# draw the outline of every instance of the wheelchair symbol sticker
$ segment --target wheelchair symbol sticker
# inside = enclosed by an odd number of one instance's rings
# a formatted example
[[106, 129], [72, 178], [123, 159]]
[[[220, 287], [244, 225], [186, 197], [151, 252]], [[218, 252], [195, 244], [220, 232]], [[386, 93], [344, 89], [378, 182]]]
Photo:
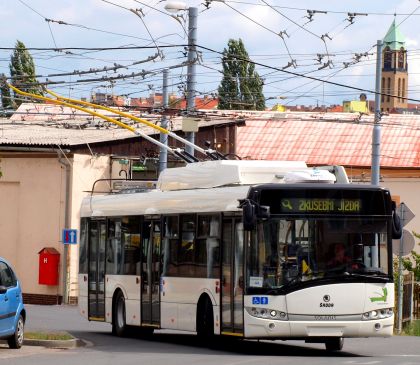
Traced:
[[252, 297], [252, 304], [255, 305], [267, 305], [268, 303], [268, 297], [259, 297], [255, 296], [257, 297]]

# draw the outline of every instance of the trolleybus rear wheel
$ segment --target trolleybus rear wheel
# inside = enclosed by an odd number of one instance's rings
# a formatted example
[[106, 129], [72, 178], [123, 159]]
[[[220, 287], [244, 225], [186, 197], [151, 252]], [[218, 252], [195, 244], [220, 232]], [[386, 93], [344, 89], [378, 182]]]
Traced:
[[208, 297], [204, 297], [204, 298], [200, 300], [198, 305], [197, 320], [197, 335], [202, 339], [207, 341], [211, 340], [214, 336], [214, 328], [213, 307], [211, 302]]
[[123, 293], [120, 291], [117, 292], [113, 308], [112, 326], [112, 330], [114, 334], [120, 337], [125, 336], [127, 329], [126, 318], [125, 299]]

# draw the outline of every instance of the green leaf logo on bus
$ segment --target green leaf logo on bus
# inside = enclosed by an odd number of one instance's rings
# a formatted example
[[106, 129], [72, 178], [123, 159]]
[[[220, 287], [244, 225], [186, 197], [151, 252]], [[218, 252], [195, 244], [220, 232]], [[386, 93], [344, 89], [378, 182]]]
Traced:
[[373, 302], [386, 302], [387, 300], [387, 295], [388, 293], [387, 288], [383, 288], [382, 290], [383, 294], [382, 296], [372, 297], [370, 297], [370, 301]]

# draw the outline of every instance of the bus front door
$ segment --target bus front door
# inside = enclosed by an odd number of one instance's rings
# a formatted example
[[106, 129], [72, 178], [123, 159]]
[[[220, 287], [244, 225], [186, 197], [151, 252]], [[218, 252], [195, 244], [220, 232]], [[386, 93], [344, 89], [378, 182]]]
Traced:
[[222, 251], [221, 296], [221, 333], [226, 335], [239, 336], [243, 336], [244, 331], [243, 322], [243, 290], [244, 286], [243, 267], [243, 253], [244, 249], [243, 236], [243, 225], [239, 218], [231, 217], [225, 217], [223, 220]]
[[89, 239], [89, 260], [88, 283], [88, 314], [89, 320], [105, 321], [105, 259], [106, 237], [106, 220], [91, 220], [89, 230], [90, 230]]
[[145, 326], [160, 327], [160, 247], [161, 241], [160, 224], [160, 220], [145, 220], [143, 223], [142, 259], [141, 268], [141, 323]]

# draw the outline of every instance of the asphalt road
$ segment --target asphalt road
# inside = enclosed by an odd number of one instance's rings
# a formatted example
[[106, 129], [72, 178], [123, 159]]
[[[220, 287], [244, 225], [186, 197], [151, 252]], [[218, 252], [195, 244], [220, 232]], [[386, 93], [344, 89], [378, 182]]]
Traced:
[[127, 338], [118, 338], [111, 335], [111, 328], [109, 324], [89, 322], [80, 317], [76, 307], [66, 306], [38, 306], [28, 305], [27, 331], [40, 330], [65, 330], [86, 341], [89, 346], [68, 350], [46, 349], [41, 347], [25, 346], [19, 350], [9, 350], [6, 345], [0, 345], [0, 363], [41, 365], [73, 365], [77, 364], [104, 365], [110, 364], [115, 365], [135, 364], [156, 365], [241, 365], [292, 364], [307, 365], [330, 364], [361, 365], [420, 365], [420, 337], [395, 336], [391, 338], [346, 339], [343, 351], [332, 354], [326, 352], [322, 344], [307, 344], [297, 341], [282, 342], [232, 341], [224, 340], [209, 348], [200, 344], [194, 335], [158, 330], [151, 340], [144, 340], [134, 334]]

